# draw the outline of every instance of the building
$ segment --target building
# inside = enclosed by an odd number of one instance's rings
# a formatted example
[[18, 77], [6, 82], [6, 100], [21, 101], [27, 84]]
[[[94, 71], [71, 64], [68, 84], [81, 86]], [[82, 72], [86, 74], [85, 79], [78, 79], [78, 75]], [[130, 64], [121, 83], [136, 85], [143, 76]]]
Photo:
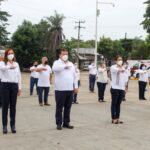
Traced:
[[[95, 60], [95, 48], [80, 48], [79, 51], [79, 53], [77, 49], [73, 49], [74, 58], [74, 62], [77, 62], [79, 58], [79, 68], [82, 70], [88, 70], [88, 66], [91, 62]], [[97, 62], [99, 63], [103, 61], [104, 61], [104, 56], [101, 54], [97, 53]]]

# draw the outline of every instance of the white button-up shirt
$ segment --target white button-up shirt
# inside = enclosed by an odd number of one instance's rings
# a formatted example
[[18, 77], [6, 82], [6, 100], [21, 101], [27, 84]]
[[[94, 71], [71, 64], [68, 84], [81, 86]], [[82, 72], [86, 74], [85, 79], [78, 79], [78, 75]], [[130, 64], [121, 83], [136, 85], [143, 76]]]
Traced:
[[90, 65], [88, 66], [89, 72], [89, 74], [92, 75], [96, 75], [97, 73], [97, 69], [95, 65]]
[[111, 66], [111, 70], [110, 68], [111, 74], [111, 88], [115, 89], [124, 90], [125, 90], [125, 88], [127, 84], [128, 80], [128, 76], [126, 72], [125, 73], [125, 68], [124, 70], [123, 68], [124, 72], [121, 72], [119, 68], [118, 69], [117, 65], [115, 65]]
[[50, 87], [50, 75], [52, 72], [51, 67], [49, 65], [45, 65], [45, 66], [42, 64], [37, 67], [38, 68], [44, 68], [48, 70], [44, 70], [40, 72], [39, 73], [38, 86], [39, 87]]
[[[7, 63], [6, 65], [3, 61], [1, 62], [0, 63], [0, 69], [2, 74], [1, 75], [1, 82], [17, 83], [18, 83], [19, 87], [20, 90], [21, 88], [21, 74], [19, 64], [17, 62], [13, 62], [13, 64], [12, 64], [8, 62]], [[10, 68], [12, 65], [16, 67], [15, 69], [10, 69]]]
[[148, 72], [149, 71], [140, 69], [135, 72], [139, 73], [139, 81], [146, 82], [148, 82]]
[[31, 77], [35, 78], [39, 78], [39, 73], [36, 71], [32, 71], [32, 69], [36, 69], [38, 67], [32, 66], [30, 69], [31, 73]]
[[98, 68], [97, 77], [98, 77], [97, 82], [103, 83], [107, 83], [108, 81], [108, 77], [106, 68], [100, 68], [102, 67]]
[[[55, 90], [58, 91], [72, 91], [75, 89], [73, 88], [78, 88], [77, 79], [75, 72], [75, 68], [73, 64], [74, 63], [69, 62], [69, 61], [66, 63], [60, 59], [58, 60], [56, 60], [53, 65], [52, 69], [54, 73], [55, 77]], [[66, 69], [66, 66], [68, 66], [68, 69]]]
[[81, 80], [80, 79], [80, 71], [77, 67], [75, 70], [77, 81]]

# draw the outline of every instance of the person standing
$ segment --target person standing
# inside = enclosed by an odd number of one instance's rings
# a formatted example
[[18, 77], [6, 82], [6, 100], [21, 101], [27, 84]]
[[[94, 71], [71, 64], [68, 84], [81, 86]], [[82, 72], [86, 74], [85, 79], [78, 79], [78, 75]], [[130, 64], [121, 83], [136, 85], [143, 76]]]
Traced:
[[40, 74], [36, 71], [38, 64], [38, 63], [36, 60], [31, 68], [30, 66], [31, 75], [30, 78], [30, 95], [33, 95], [34, 84], [36, 87], [36, 91], [38, 96], [38, 90], [37, 86], [39, 75]]
[[148, 71], [146, 69], [146, 65], [145, 64], [141, 64], [140, 69], [136, 71], [138, 72], [136, 73], [139, 73], [139, 83], [138, 81], [139, 85], [139, 100], [146, 100], [145, 95], [146, 86], [148, 82]]
[[122, 108], [120, 108], [124, 93], [124, 92], [126, 89], [127, 84], [127, 80], [126, 76], [125, 69], [123, 66], [123, 61], [121, 56], [117, 56], [115, 60], [116, 62], [116, 64], [112, 66], [111, 67], [111, 96], [112, 99], [111, 104], [111, 109], [112, 123], [114, 124], [118, 124], [118, 123], [122, 124], [123, 122], [119, 120], [120, 116], [120, 109]]
[[56, 120], [57, 130], [62, 130], [62, 123], [64, 128], [73, 129], [74, 127], [70, 125], [70, 115], [73, 98], [73, 92], [77, 93], [78, 86], [77, 84], [77, 80], [75, 72], [75, 68], [73, 64], [73, 63], [68, 60], [68, 50], [66, 49], [58, 49], [59, 59], [54, 62], [52, 69], [54, 73], [55, 77], [55, 92], [56, 108], [56, 112], [55, 116]]
[[93, 61], [88, 67], [89, 71], [89, 91], [93, 93], [94, 93], [94, 88], [96, 79], [97, 69]]
[[2, 117], [3, 133], [6, 134], [7, 134], [8, 130], [7, 131], [7, 126], [8, 118], [7, 120], [8, 114], [8, 109], [10, 106], [10, 124], [12, 133], [16, 133], [16, 129], [15, 125], [16, 119], [16, 111], [17, 95], [20, 96], [21, 94], [21, 75], [19, 65], [16, 61], [15, 56], [13, 49], [9, 49], [5, 51], [4, 62], [1, 62], [0, 67], [1, 73], [2, 71], [2, 76], [1, 80], [2, 84]]
[[[78, 90], [80, 86], [81, 85], [80, 78], [80, 70], [78, 68], [78, 64], [76, 63], [74, 64], [75, 68], [75, 72], [78, 84]], [[73, 104], [78, 104], [77, 97], [78, 97], [78, 93], [79, 92], [73, 94]]]
[[[2, 106], [2, 99], [1, 95], [2, 91], [2, 85], [1, 81], [2, 77], [2, 73], [0, 69], [0, 109]], [[1, 61], [2, 63], [4, 59], [4, 54], [2, 52], [0, 55], [0, 63], [1, 65]]]
[[131, 74], [130, 69], [128, 65], [128, 62], [124, 62], [123, 65], [124, 69], [125, 67], [125, 72], [127, 83], [126, 90], [124, 91], [123, 100], [124, 101], [126, 101], [126, 94], [128, 90], [128, 87]]
[[52, 82], [52, 72], [51, 68], [48, 64], [48, 60], [47, 57], [43, 57], [42, 60], [42, 64], [38, 65], [37, 69], [35, 70], [38, 72], [39, 72], [38, 86], [38, 90], [39, 104], [41, 106], [43, 106], [43, 98], [44, 100], [44, 105], [46, 106], [50, 106], [50, 104], [48, 104], [48, 96], [50, 89], [50, 85]]
[[105, 102], [104, 99], [104, 95], [107, 83], [108, 83], [108, 79], [107, 70], [105, 63], [101, 63], [98, 69], [97, 76], [97, 80], [98, 94], [98, 101], [101, 102]]

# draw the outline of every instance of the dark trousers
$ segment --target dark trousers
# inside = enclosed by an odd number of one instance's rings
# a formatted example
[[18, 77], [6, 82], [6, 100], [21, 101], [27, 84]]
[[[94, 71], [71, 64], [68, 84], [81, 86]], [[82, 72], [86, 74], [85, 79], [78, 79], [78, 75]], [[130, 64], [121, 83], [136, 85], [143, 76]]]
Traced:
[[30, 95], [34, 94], [33, 93], [34, 85], [36, 85], [36, 90], [38, 95], [38, 87], [37, 89], [38, 78], [36, 78], [30, 77]]
[[73, 91], [55, 91], [56, 108], [56, 115], [55, 113], [56, 120], [56, 124], [58, 125], [62, 125], [62, 121], [64, 124], [68, 124], [70, 121], [70, 114], [72, 103], [73, 95]]
[[7, 123], [8, 109], [10, 105], [10, 125], [11, 127], [15, 125], [16, 111], [17, 96], [18, 92], [18, 84], [14, 83], [2, 83], [2, 121], [3, 127], [6, 126], [7, 126]]
[[0, 79], [0, 107], [2, 107], [2, 95], [1, 97], [2, 89], [2, 84]]
[[90, 91], [94, 92], [94, 88], [96, 79], [96, 75], [91, 75], [90, 73], [89, 78], [89, 91]]
[[104, 99], [104, 95], [106, 87], [106, 84], [108, 83], [103, 83], [97, 82], [98, 92], [98, 100], [102, 100], [103, 102]]
[[145, 97], [145, 91], [147, 83], [145, 82], [140, 81], [138, 82], [139, 84], [139, 99], [144, 99]]
[[[77, 93], [73, 93], [73, 102], [76, 103], [77, 102], [77, 98], [78, 94]], [[81, 84], [79, 79], [78, 84], [78, 88], [79, 88]]]
[[43, 93], [44, 95], [44, 102], [45, 104], [48, 103], [48, 96], [50, 89], [50, 87], [38, 87], [38, 91], [39, 103], [43, 103]]
[[124, 90], [112, 89], [111, 87], [111, 96], [112, 100], [111, 105], [111, 113], [112, 119], [119, 119], [120, 115], [120, 109], [121, 103], [123, 98]]

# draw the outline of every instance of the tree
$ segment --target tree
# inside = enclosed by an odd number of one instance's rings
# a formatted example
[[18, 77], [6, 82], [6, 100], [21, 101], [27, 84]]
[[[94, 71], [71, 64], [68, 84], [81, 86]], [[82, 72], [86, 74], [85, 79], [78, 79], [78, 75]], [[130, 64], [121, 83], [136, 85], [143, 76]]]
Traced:
[[144, 18], [145, 18], [143, 22], [140, 24], [144, 26], [142, 27], [148, 32], [146, 33], [150, 33], [150, 0], [146, 1], [145, 4], [147, 4], [146, 13], [145, 11]]
[[9, 32], [8, 33], [6, 29], [8, 25], [7, 21], [8, 23], [8, 17], [9, 17], [11, 16], [7, 13], [9, 12], [1, 11], [0, 9], [0, 45], [4, 45], [3, 46], [7, 45], [8, 40], [8, 36]]
[[65, 37], [63, 33], [63, 30], [62, 25], [63, 21], [65, 18], [66, 17], [62, 14], [58, 14], [56, 10], [54, 16], [47, 17], [47, 19], [46, 19], [51, 28], [50, 29], [49, 31], [48, 29], [48, 38], [47, 42], [48, 48], [48, 52], [51, 53], [51, 52], [55, 53], [55, 50], [60, 47], [60, 46], [62, 43], [63, 38]]
[[32, 23], [28, 21], [24, 21], [18, 28], [16, 32], [13, 34], [12, 39], [12, 47], [15, 51], [16, 52], [17, 60], [20, 64], [21, 67], [25, 67], [26, 68], [30, 66], [33, 62], [33, 61], [41, 59], [41, 55], [42, 51], [39, 48], [39, 44], [37, 39], [38, 33], [37, 29], [34, 24], [33, 26]]

